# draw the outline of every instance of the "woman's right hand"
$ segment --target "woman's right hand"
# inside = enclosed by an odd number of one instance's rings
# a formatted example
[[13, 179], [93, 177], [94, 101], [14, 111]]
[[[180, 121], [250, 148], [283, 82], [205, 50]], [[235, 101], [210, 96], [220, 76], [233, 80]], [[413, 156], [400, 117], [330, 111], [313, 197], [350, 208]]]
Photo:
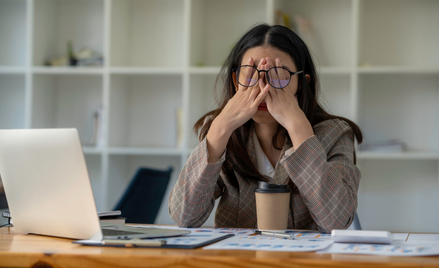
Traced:
[[[260, 88], [259, 80], [253, 87], [245, 87], [238, 83], [236, 75], [234, 72], [234, 78], [235, 88], [237, 88], [236, 94], [229, 100], [222, 111], [215, 120], [222, 122], [223, 127], [228, 129], [231, 134], [236, 129], [241, 126], [254, 116], [258, 109], [258, 107], [268, 93], [269, 89], [268, 83], [264, 88]], [[267, 63], [265, 58], [259, 62], [257, 69], [260, 70]], [[244, 73], [240, 75], [249, 79], [258, 74]], [[254, 66], [254, 60], [251, 56], [248, 60], [247, 65]], [[260, 80], [264, 79], [265, 73], [261, 73]]]
[[[269, 89], [269, 83], [261, 90], [259, 80], [253, 87], [245, 87], [239, 84], [234, 73], [234, 78], [235, 88], [237, 88], [236, 94], [229, 100], [222, 111], [213, 121], [206, 137], [207, 143], [207, 148], [209, 153], [208, 162], [211, 163], [217, 162], [223, 153], [227, 145], [229, 139], [234, 130], [241, 126], [254, 116], [258, 109], [258, 107], [268, 93]], [[266, 64], [266, 59], [261, 59], [257, 68], [260, 69]], [[254, 66], [254, 59], [250, 57], [248, 61], [248, 65]], [[259, 79], [264, 79], [264, 73], [262, 73]], [[245, 74], [249, 78], [253, 75], [249, 73], [250, 74]]]

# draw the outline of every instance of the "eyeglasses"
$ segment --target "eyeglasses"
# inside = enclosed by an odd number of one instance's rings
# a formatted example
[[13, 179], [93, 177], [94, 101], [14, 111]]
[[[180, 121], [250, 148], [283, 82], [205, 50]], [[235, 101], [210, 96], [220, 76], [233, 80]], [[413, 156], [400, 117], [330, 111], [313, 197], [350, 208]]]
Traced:
[[283, 67], [273, 67], [268, 70], [257, 70], [254, 66], [248, 65], [243, 65], [239, 67], [231, 70], [236, 73], [236, 76], [239, 84], [245, 87], [250, 87], [255, 85], [259, 81], [261, 71], [266, 73], [268, 83], [273, 87], [278, 89], [285, 88], [289, 84], [292, 75], [296, 75], [304, 72], [302, 71], [292, 72]]

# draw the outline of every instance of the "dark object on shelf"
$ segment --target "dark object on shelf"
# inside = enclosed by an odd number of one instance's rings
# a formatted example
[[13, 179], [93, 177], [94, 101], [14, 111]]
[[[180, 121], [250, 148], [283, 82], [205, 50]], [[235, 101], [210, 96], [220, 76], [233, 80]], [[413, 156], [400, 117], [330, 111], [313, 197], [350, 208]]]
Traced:
[[77, 64], [77, 60], [74, 58], [69, 58], [69, 62], [70, 66], [76, 66]]
[[126, 223], [138, 223], [153, 224], [159, 211], [165, 193], [170, 179], [173, 168], [169, 167], [166, 171], [144, 168], [139, 168], [137, 172], [119, 202], [113, 210], [121, 210], [122, 212], [121, 216], [126, 218]]
[[69, 65], [72, 66], [76, 66], [78, 61], [75, 56], [74, 54], [72, 42], [70, 40], [67, 44], [68, 53], [69, 61]]
[[362, 151], [379, 152], [401, 152], [405, 151], [406, 147], [405, 143], [402, 142], [396, 139], [392, 139], [394, 140], [380, 141], [382, 142], [366, 143], [365, 143], [359, 146]]
[[101, 53], [92, 50], [86, 47], [81, 48], [80, 50], [74, 51], [73, 46], [70, 42], [67, 45], [67, 54], [55, 57], [50, 59], [45, 62], [45, 65], [50, 66], [102, 66], [104, 61]]

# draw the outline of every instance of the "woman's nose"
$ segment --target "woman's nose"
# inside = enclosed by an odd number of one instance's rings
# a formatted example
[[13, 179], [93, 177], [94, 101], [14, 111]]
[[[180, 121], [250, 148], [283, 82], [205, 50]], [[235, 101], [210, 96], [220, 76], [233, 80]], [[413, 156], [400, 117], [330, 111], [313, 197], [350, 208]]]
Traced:
[[267, 74], [265, 73], [261, 73], [262, 75], [262, 80], [266, 85], [268, 83], [267, 76]]

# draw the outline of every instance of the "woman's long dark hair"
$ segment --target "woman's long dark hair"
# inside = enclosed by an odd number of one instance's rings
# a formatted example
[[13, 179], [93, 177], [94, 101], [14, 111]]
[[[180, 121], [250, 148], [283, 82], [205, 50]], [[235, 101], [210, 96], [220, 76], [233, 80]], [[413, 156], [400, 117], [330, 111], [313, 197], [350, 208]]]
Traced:
[[[306, 44], [302, 41], [300, 37], [287, 27], [277, 25], [271, 26], [265, 24], [261, 24], [254, 27], [241, 37], [232, 50], [222, 67], [216, 81], [223, 81], [223, 91], [218, 109], [209, 112], [201, 117], [194, 126], [194, 131], [199, 134], [200, 141], [205, 138], [213, 120], [219, 115], [227, 103], [234, 95], [236, 91], [231, 70], [241, 65], [243, 55], [250, 48], [267, 45], [274, 47], [290, 55], [299, 71], [304, 70], [303, 74], [299, 74], [298, 89], [298, 95], [299, 106], [305, 114], [312, 126], [329, 119], [340, 119], [348, 123], [353, 130], [356, 139], [359, 145], [363, 139], [361, 130], [356, 124], [345, 118], [327, 113], [318, 102], [319, 80], [313, 62]], [[251, 181], [267, 181], [253, 164], [248, 154], [246, 146], [248, 141], [253, 120], [251, 119], [242, 126], [236, 129], [232, 134], [227, 145], [226, 159], [222, 167], [222, 171], [226, 174], [230, 182], [234, 187], [238, 188], [238, 182], [234, 172], [238, 173], [244, 180]], [[280, 133], [286, 133], [287, 141], [291, 141], [286, 130], [279, 124], [278, 129], [272, 140], [274, 148], [279, 149], [278, 142], [278, 137]], [[305, 74], [309, 75], [309, 81], [305, 78]]]

